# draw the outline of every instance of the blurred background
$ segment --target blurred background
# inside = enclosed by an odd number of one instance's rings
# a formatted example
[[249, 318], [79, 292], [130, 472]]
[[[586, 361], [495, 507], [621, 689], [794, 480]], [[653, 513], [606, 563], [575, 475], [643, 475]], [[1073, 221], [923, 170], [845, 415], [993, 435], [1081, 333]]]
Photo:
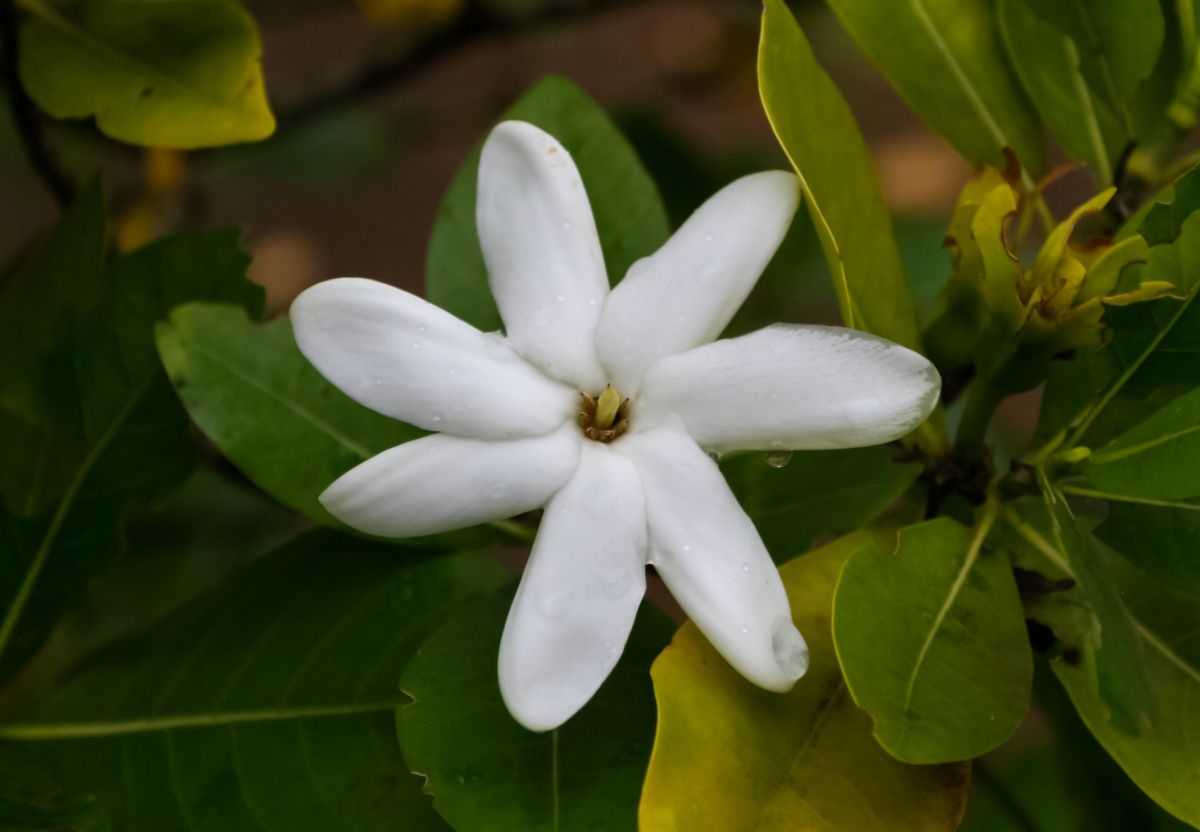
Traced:
[[[275, 137], [255, 145], [186, 154], [139, 150], [107, 140], [86, 124], [48, 124], [48, 138], [63, 167], [79, 177], [104, 169], [121, 247], [131, 248], [178, 227], [239, 227], [254, 258], [251, 275], [268, 288], [271, 314], [282, 312], [299, 291], [318, 280], [341, 275], [371, 276], [419, 293], [423, 289], [426, 244], [441, 199], [456, 170], [503, 110], [547, 72], [565, 74], [581, 85], [622, 127], [660, 187], [676, 224], [717, 188], [743, 172], [786, 165], [760, 107], [754, 70], [761, 3], [748, 0], [486, 0], [246, 0], [262, 32], [267, 89], [280, 124]], [[240, 484], [217, 460], [169, 503], [131, 525], [132, 555], [96, 582], [87, 603], [66, 621], [35, 666], [0, 696], [0, 714], [17, 709], [91, 647], [140, 627], [216, 581], [249, 552], [262, 551], [297, 528], [294, 517]], [[871, 147], [918, 305], [925, 313], [950, 269], [941, 243], [954, 199], [971, 172], [949, 146], [917, 120], [820, 3], [801, 2], [794, 7], [821, 61], [846, 96]], [[1053, 680], [1041, 679], [1038, 707], [1019, 738], [976, 769], [976, 790], [966, 828], [976, 830], [1166, 829], [1170, 824], [1131, 785], [1076, 721]], [[736, 325], [747, 328], [768, 320], [836, 321], [838, 310], [824, 263], [806, 218], [801, 217]], [[11, 262], [49, 228], [58, 213], [55, 203], [29, 168], [6, 111], [0, 115], [0, 261]], [[1033, 400], [1006, 404], [1002, 428], [1018, 444], [1036, 412]]]

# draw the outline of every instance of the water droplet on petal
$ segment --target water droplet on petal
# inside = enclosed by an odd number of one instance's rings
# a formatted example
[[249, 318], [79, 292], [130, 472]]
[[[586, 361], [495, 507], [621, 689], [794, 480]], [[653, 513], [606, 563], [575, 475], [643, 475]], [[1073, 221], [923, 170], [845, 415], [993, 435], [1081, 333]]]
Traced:
[[555, 297], [558, 302], [563, 303], [566, 299], [566, 295], [563, 293], [557, 293]]
[[419, 325], [417, 330], [419, 333], [423, 333], [427, 332], [427, 326], [423, 325]]
[[596, 306], [598, 302], [597, 298], [593, 297], [588, 297], [587, 302], [588, 306]]
[[750, 573], [750, 566], [748, 562], [743, 562], [741, 566], [744, 573]]
[[772, 653], [785, 674], [796, 680], [805, 674], [809, 665], [809, 651], [804, 639], [791, 621], [781, 617], [772, 628]]
[[681, 548], [684, 553], [688, 553], [692, 550], [692, 546], [689, 544], [684, 543]]
[[573, 588], [568, 582], [549, 582], [538, 587], [536, 600], [538, 608], [546, 617], [554, 619], [561, 618], [568, 610], [572, 602]]
[[492, 500], [498, 500], [504, 498], [509, 492], [509, 483], [503, 481], [490, 484], [485, 490], [485, 496]]
[[570, 230], [572, 227], [572, 223], [569, 221], [564, 221], [562, 226], [564, 230]]
[[417, 350], [421, 349], [421, 344], [418, 342], [413, 342], [411, 346], [413, 350]]
[[443, 418], [441, 414], [434, 414], [432, 417], [432, 421], [436, 423], [441, 422]]
[[448, 372], [449, 375], [453, 376], [457, 375], [458, 371], [457, 368], [450, 368]]
[[382, 385], [383, 381], [383, 379], [379, 377], [376, 377], [372, 379], [373, 384], [377, 386]]
[[703, 237], [704, 242], [709, 243], [713, 242], [714, 236], [712, 233], [706, 233]]
[[740, 628], [740, 632], [744, 635], [748, 635], [750, 632], [750, 628], [748, 627], [744, 626]]
[[708, 451], [707, 454], [714, 462], [719, 462], [721, 458], [721, 453], [717, 451]]
[[790, 461], [793, 455], [791, 451], [784, 450], [782, 451], [774, 451], [770, 452], [765, 455], [765, 460], [768, 466], [778, 469], [786, 466]]

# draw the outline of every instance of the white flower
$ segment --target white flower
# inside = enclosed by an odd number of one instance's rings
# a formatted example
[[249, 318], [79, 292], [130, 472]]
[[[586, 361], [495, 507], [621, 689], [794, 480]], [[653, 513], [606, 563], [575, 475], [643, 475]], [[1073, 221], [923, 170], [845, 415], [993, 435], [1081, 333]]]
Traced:
[[[795, 176], [767, 171], [737, 180], [708, 200], [655, 254], [637, 262], [611, 293], [590, 205], [574, 162], [556, 139], [526, 122], [504, 122], [490, 134], [479, 165], [477, 227], [505, 334], [485, 334], [414, 295], [378, 282], [347, 277], [307, 289], [291, 308], [299, 348], [322, 374], [351, 397], [378, 412], [437, 433], [385, 451], [337, 479], [320, 498], [333, 515], [368, 534], [397, 537], [433, 534], [546, 507], [544, 516], [503, 634], [499, 659], [500, 688], [513, 717], [534, 731], [556, 728], [596, 692], [623, 650], [645, 588], [645, 565], [652, 564], [686, 612], [733, 667], [762, 688], [786, 692], [808, 667], [807, 645], [794, 626], [780, 577], [762, 541], [706, 451], [845, 448], [887, 442], [908, 433], [926, 419], [938, 396], [940, 379], [926, 358], [874, 336], [836, 327], [775, 325], [741, 337], [717, 341], [783, 238], [799, 201]], [[581, 393], [594, 403], [580, 426]]]

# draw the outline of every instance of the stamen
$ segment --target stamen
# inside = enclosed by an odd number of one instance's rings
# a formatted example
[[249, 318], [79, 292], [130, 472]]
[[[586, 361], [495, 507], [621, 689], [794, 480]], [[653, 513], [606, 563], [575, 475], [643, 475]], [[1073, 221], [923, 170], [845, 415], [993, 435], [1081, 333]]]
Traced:
[[607, 430], [611, 428], [616, 418], [621, 402], [620, 396], [611, 385], [607, 385], [598, 398], [595, 416], [593, 423], [595, 427], [601, 430]]

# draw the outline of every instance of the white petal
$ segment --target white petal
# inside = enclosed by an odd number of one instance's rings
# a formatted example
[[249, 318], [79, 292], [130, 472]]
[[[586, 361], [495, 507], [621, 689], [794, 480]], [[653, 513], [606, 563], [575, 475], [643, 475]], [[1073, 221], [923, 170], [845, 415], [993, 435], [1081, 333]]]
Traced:
[[788, 600], [778, 572], [753, 525], [734, 498], [715, 463], [688, 437], [668, 429], [624, 437], [617, 446], [633, 460], [643, 483], [651, 551], [650, 560], [680, 605], [728, 662], [751, 681], [769, 690], [786, 691], [807, 670], [808, 649], [792, 621]]
[[779, 170], [749, 175], [731, 183], [704, 203], [657, 253], [634, 264], [606, 301], [597, 332], [599, 357], [619, 390], [633, 396], [645, 370], [657, 360], [715, 340], [742, 304], [786, 234], [799, 202], [796, 175]]
[[303, 292], [292, 305], [291, 318], [299, 348], [320, 373], [353, 399], [382, 414], [430, 430], [488, 439], [542, 435], [555, 429], [578, 408], [578, 393], [549, 379], [517, 355], [499, 335], [483, 333], [424, 300], [387, 284], [359, 278], [343, 278], [323, 282]]
[[487, 441], [432, 434], [385, 451], [345, 473], [321, 495], [322, 504], [339, 520], [366, 533], [388, 537], [404, 537], [434, 534], [522, 513], [543, 506], [569, 479], [577, 466], [581, 437], [576, 426], [568, 424], [548, 436], [502, 441]]
[[504, 700], [513, 716], [532, 731], [552, 730], [576, 713], [594, 694], [621, 656], [645, 587], [646, 527], [643, 498], [638, 476], [629, 460], [602, 445], [585, 441], [577, 474], [549, 503], [505, 627], [499, 655], [499, 681]]
[[595, 353], [594, 331], [609, 286], [598, 236], [585, 188], [571, 157], [558, 141], [532, 124], [510, 120], [495, 127], [485, 143], [480, 157], [476, 216], [478, 232], [492, 288], [510, 342], [519, 353], [552, 376], [588, 391], [598, 391], [606, 381]]
[[664, 424], [684, 427], [702, 447], [717, 450], [746, 449], [833, 449], [879, 444], [901, 437], [919, 426], [937, 405], [941, 380], [934, 366], [920, 354], [875, 336], [844, 328], [778, 324], [735, 339], [722, 340], [661, 361], [649, 369], [643, 384], [641, 398], [634, 404], [635, 428], [641, 430]]

